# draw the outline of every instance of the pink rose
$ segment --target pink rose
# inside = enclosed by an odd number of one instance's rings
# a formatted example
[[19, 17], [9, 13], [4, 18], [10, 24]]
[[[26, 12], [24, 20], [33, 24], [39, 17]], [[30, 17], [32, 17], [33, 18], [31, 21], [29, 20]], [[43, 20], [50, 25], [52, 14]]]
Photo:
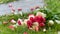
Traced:
[[9, 4], [9, 7], [12, 7], [12, 4]]

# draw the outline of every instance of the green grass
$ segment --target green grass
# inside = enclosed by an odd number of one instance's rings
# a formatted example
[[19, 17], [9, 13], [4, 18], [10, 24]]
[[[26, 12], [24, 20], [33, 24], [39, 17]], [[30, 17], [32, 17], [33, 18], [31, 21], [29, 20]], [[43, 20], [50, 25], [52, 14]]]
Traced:
[[0, 4], [5, 3], [16, 1], [17, 0], [0, 0]]
[[46, 5], [47, 3], [46, 7], [51, 11], [56, 14], [59, 13], [60, 13], [60, 0], [45, 0]]
[[[13, 18], [17, 21], [19, 17], [20, 18], [22, 19], [23, 18], [27, 18], [28, 14], [26, 14], [28, 13], [24, 14], [24, 16], [22, 16], [18, 14], [19, 15], [14, 15], [2, 16], [0, 18], [0, 23], [1, 21], [0, 26], [0, 33], [3, 34], [13, 34], [11, 33], [16, 34], [24, 34], [22, 33], [27, 32], [29, 34], [57, 34], [57, 31], [60, 30], [59, 26], [60, 28], [60, 25], [56, 24], [54, 24], [54, 27], [53, 25], [51, 29], [50, 29], [47, 27], [46, 26], [47, 30], [48, 31], [44, 32], [41, 30], [37, 32], [35, 31], [30, 30], [26, 27], [25, 26], [21, 26], [17, 27], [13, 32], [12, 30], [8, 28], [8, 24], [9, 26], [10, 24], [9, 20]], [[9, 23], [6, 25], [2, 24], [3, 21], [7, 21]]]
[[41, 31], [35, 32], [37, 31], [28, 30], [25, 26], [21, 26], [17, 28], [13, 31], [8, 28], [7, 28], [6, 24], [4, 27], [4, 25], [0, 25], [0, 34], [13, 34], [11, 33], [16, 34], [24, 34], [22, 33], [27, 32], [29, 34], [57, 34], [57, 32], [53, 30], [48, 30], [45, 32]]

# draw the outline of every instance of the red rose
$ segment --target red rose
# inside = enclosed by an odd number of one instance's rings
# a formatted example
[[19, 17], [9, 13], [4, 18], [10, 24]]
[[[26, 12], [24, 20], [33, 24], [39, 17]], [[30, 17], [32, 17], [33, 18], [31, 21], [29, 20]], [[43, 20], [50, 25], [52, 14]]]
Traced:
[[28, 20], [27, 23], [28, 28], [31, 27], [32, 27], [32, 21], [30, 20]]
[[45, 22], [45, 18], [44, 18], [41, 16], [35, 16], [35, 21], [39, 23], [43, 23], [42, 22], [44, 23]]
[[35, 21], [39, 23], [41, 22], [41, 17], [39, 16], [35, 16]]
[[33, 22], [31, 23], [35, 22], [34, 18], [32, 17], [30, 17], [30, 20]]
[[45, 21], [46, 21], [44, 17], [41, 17], [40, 21], [41, 19], [41, 22], [45, 23]]
[[40, 23], [39, 26], [44, 27], [46, 25], [44, 23]]
[[21, 25], [21, 21], [19, 20], [17, 21], [18, 25]]

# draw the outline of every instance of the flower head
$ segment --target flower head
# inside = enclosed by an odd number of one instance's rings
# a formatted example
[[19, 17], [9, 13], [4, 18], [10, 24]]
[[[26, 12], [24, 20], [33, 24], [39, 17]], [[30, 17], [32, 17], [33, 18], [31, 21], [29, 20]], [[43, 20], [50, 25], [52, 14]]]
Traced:
[[10, 12], [14, 13], [15, 11], [15, 10], [12, 6], [11, 10], [13, 11]]
[[11, 10], [12, 8], [12, 11], [16, 11], [15, 10], [12, 6]]
[[39, 23], [43, 23], [41, 22], [45, 23], [45, 18], [44, 18], [41, 16], [35, 16], [35, 21]]
[[28, 19], [30, 19], [30, 17], [34, 18], [35, 17], [34, 14], [29, 14]]
[[17, 22], [13, 19], [12, 18], [11, 23], [15, 24], [13, 23], [15, 23]]
[[18, 11], [22, 11], [22, 8], [18, 8]]
[[9, 7], [12, 7], [12, 4], [9, 4]]
[[34, 8], [29, 9], [32, 11], [34, 11]]
[[17, 23], [19, 24], [17, 25], [21, 25], [21, 19], [18, 19]]
[[28, 20], [27, 23], [28, 28], [32, 27], [32, 21], [30, 20]]
[[24, 19], [24, 24], [27, 25], [27, 23], [28, 19]]
[[39, 16], [46, 17], [46, 14], [45, 14], [41, 12], [37, 12], [36, 16]]
[[44, 28], [43, 31], [44, 32], [47, 30]]
[[49, 20], [48, 24], [53, 25], [54, 23], [54, 21], [53, 20]]
[[14, 30], [14, 27], [15, 26], [11, 25], [7, 27], [10, 28], [12, 30]]

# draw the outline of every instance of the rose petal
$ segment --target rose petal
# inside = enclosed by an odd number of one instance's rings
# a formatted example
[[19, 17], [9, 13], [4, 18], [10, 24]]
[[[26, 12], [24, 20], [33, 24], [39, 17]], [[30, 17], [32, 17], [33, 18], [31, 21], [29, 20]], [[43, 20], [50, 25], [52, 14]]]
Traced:
[[14, 27], [15, 26], [11, 25], [7, 27], [10, 28], [12, 30], [14, 30]]
[[35, 26], [35, 30], [38, 31], [39, 31], [38, 25], [36, 28]]
[[26, 32], [22, 33], [25, 34], [29, 34]]

